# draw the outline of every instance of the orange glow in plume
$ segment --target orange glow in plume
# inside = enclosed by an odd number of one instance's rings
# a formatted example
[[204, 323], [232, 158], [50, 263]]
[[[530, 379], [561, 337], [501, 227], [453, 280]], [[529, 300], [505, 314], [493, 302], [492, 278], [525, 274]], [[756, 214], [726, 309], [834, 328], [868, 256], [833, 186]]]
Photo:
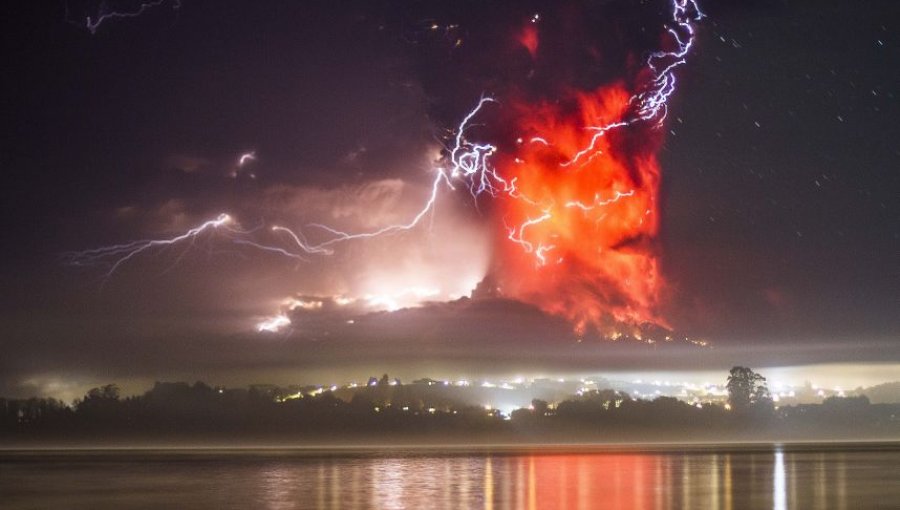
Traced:
[[504, 295], [534, 304], [546, 312], [569, 318], [581, 334], [590, 326], [602, 333], [611, 333], [614, 327], [623, 323], [638, 326], [646, 323], [668, 326], [656, 311], [664, 285], [653, 240], [658, 231], [660, 171], [655, 154], [660, 139], [656, 131], [637, 125], [622, 126], [603, 132], [590, 127], [612, 125], [626, 120], [632, 94], [620, 83], [588, 92], [572, 92], [568, 100], [536, 105], [520, 104], [513, 122], [519, 135], [515, 150], [498, 158], [498, 168], [505, 177], [513, 181], [521, 200], [506, 200], [499, 204], [499, 214], [508, 237], [501, 243], [496, 274]]
[[536, 55], [539, 41], [537, 29], [534, 24], [527, 24], [522, 30], [519, 35], [518, 40], [528, 51], [533, 59]]

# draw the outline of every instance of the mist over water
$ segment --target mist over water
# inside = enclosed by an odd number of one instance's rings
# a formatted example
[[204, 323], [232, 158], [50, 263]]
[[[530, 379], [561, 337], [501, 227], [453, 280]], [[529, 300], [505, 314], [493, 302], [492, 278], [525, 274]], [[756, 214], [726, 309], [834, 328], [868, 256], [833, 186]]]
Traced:
[[900, 499], [900, 448], [895, 444], [872, 444], [851, 446], [731, 447], [685, 451], [670, 450], [569, 452], [541, 450], [506, 450], [490, 452], [421, 450], [317, 451], [289, 450], [148, 450], [0, 453], [0, 490], [4, 495], [4, 508], [59, 508], [88, 509], [151, 508], [251, 508], [279, 510], [314, 508], [464, 508], [509, 509], [553, 508], [658, 509], [699, 508], [745, 509], [828, 508], [847, 509], [886, 508]]

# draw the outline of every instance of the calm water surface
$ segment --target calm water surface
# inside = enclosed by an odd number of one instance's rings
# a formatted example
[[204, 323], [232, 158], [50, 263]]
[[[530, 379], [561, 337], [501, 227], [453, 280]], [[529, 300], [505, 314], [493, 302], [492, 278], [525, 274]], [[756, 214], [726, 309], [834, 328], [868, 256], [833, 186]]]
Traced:
[[862, 447], [711, 449], [684, 451], [607, 452], [590, 450], [573, 453], [528, 450], [467, 453], [432, 450], [382, 450], [359, 453], [291, 450], [216, 451], [174, 450], [45, 452], [0, 452], [0, 507], [8, 509], [40, 508], [93, 509], [148, 508], [243, 508], [280, 510], [315, 508], [441, 509], [446, 508], [519, 509], [688, 509], [703, 508], [740, 509], [860, 509], [873, 508], [900, 509], [900, 445], [873, 445]]

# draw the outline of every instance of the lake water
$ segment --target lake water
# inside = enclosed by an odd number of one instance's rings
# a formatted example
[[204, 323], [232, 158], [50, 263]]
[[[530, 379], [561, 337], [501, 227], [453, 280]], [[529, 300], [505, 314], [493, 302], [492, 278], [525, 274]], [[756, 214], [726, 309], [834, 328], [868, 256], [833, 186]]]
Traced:
[[0, 452], [0, 507], [7, 509], [109, 509], [236, 508], [281, 510], [315, 508], [441, 509], [446, 508], [510, 509], [800, 509], [900, 509], [900, 444], [862, 446], [703, 448], [684, 451], [668, 449], [602, 451], [589, 448], [463, 451], [457, 450], [380, 449], [363, 451], [287, 450], [145, 450], [42, 452]]

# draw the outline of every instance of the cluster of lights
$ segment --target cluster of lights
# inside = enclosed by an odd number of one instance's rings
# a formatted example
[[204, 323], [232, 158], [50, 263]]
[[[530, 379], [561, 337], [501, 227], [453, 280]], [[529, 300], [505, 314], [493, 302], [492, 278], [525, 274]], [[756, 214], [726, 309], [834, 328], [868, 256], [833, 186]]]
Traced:
[[[605, 338], [612, 341], [633, 341], [653, 345], [659, 343], [658, 339], [648, 335], [635, 328], [635, 330], [630, 332], [624, 332], [620, 330], [614, 330], [606, 334]], [[667, 344], [678, 341], [685, 342], [698, 347], [709, 347], [709, 340], [693, 338], [685, 336], [676, 338], [670, 335], [663, 335], [662, 342]]]
[[[633, 390], [631, 394], [634, 398], [645, 399], [654, 399], [661, 396], [672, 396], [699, 409], [709, 405], [721, 405], [726, 410], [732, 410], [727, 401], [728, 391], [723, 386], [706, 382], [701, 384], [684, 381], [657, 380], [647, 381], [636, 379], [631, 384], [649, 386], [653, 389], [647, 392]], [[511, 390], [525, 388], [540, 381], [580, 383], [575, 395], [586, 397], [599, 391], [596, 381], [589, 379], [572, 380], [543, 378], [526, 380], [520, 377], [512, 381], [496, 381], [483, 380], [477, 386], [482, 388]], [[380, 385], [380, 381], [374, 379], [365, 385], [353, 382], [342, 385], [320, 386], [277, 397], [275, 400], [282, 403], [310, 397], [316, 397], [328, 392], [335, 392], [341, 389], [354, 390], [365, 386], [376, 387]], [[794, 386], [778, 383], [772, 383], [773, 388], [772, 399], [777, 404], [785, 399], [796, 399], [800, 392]], [[412, 384], [421, 384], [433, 386], [467, 388], [474, 385], [464, 378], [456, 381], [425, 379]], [[846, 397], [845, 392], [838, 386], [829, 389], [808, 385], [807, 389], [813, 391], [818, 398], [823, 399], [830, 396]], [[499, 408], [492, 404], [483, 404], [483, 409], [489, 417], [499, 418], [509, 420], [513, 409]], [[616, 390], [615, 397], [603, 403], [605, 409], [619, 408], [625, 400], [624, 393]], [[445, 408], [427, 407], [420, 410], [430, 415], [458, 413]], [[407, 404], [398, 408], [403, 412], [420, 413]], [[386, 384], [395, 387], [398, 383], [395, 379]], [[375, 406], [373, 412], [379, 412], [383, 410], [380, 406]], [[548, 409], [554, 409], [556, 405], [551, 403]], [[387, 403], [384, 408], [391, 408], [391, 404]], [[533, 405], [527, 408], [533, 410]]]
[[[393, 292], [386, 292], [375, 294], [365, 294], [358, 298], [353, 298], [341, 295], [329, 298], [329, 302], [340, 308], [348, 308], [352, 306], [356, 306], [367, 311], [387, 311], [392, 312], [405, 307], [414, 306], [430, 298], [434, 298], [440, 294], [440, 289], [432, 287], [407, 287]], [[323, 310], [327, 303], [321, 299], [297, 298], [292, 297], [284, 300], [280, 303], [279, 310], [275, 315], [261, 319], [256, 325], [256, 329], [260, 332], [277, 333], [283, 331], [292, 324], [289, 313], [298, 311], [309, 312], [315, 312]], [[355, 324], [355, 319], [347, 319], [346, 324]]]

